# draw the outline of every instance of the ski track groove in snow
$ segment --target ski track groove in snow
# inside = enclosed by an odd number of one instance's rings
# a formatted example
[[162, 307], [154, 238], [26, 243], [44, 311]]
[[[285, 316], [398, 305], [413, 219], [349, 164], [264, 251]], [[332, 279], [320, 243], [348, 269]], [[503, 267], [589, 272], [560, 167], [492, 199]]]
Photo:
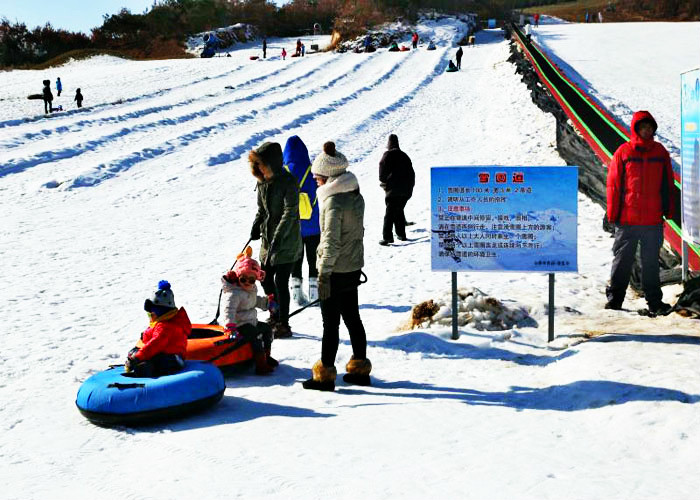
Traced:
[[[111, 144], [117, 139], [122, 139], [129, 134], [172, 126], [180, 125], [198, 118], [204, 118], [223, 111], [232, 106], [257, 99], [269, 93], [277, 92], [312, 76], [321, 68], [317, 67], [306, 73], [282, 83], [277, 83], [268, 88], [240, 98], [225, 101], [216, 105], [190, 113], [170, 118], [163, 118], [159, 120], [123, 128], [111, 134], [87, 141], [83, 137], [81, 143], [57, 151], [53, 150], [45, 151], [27, 159], [9, 160], [4, 164], [0, 173], [0, 177], [11, 174], [20, 172], [40, 164], [76, 157], [88, 151], [94, 151], [104, 144]], [[162, 106], [158, 108], [150, 108], [162, 112], [181, 105], [199, 103], [203, 98], [198, 97], [173, 105]], [[120, 118], [118, 122], [133, 118], [140, 118], [152, 112], [142, 113], [140, 110], [124, 115], [124, 120]], [[270, 75], [265, 76], [242, 83], [239, 87], [243, 87], [264, 79]], [[205, 95], [204, 98], [220, 96], [231, 91]], [[85, 131], [81, 126], [78, 131]]]

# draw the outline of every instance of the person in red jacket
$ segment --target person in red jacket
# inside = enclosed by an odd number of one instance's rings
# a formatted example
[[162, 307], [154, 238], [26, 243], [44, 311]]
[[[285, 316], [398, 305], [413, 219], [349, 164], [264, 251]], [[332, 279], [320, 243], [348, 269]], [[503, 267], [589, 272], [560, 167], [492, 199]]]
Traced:
[[158, 288], [154, 293], [153, 297], [145, 301], [144, 308], [149, 313], [150, 325], [141, 335], [140, 341], [135, 348], [129, 352], [125, 365], [125, 373], [133, 372], [136, 377], [156, 377], [176, 373], [184, 367], [183, 359], [186, 351], [187, 339], [191, 331], [192, 325], [184, 308], [177, 309], [169, 281], [163, 280], [158, 283]]
[[629, 282], [638, 244], [641, 244], [642, 286], [649, 310], [653, 314], [664, 314], [670, 310], [670, 306], [663, 302], [659, 274], [659, 252], [663, 242], [663, 217], [671, 218], [674, 205], [673, 194], [673, 173], [669, 154], [663, 145], [653, 139], [658, 125], [649, 111], [636, 111], [633, 116], [631, 126], [631, 139], [617, 149], [609, 166], [607, 180], [607, 218], [615, 227], [615, 240], [613, 246], [614, 258], [611, 271], [610, 286], [606, 288], [607, 302], [604, 308], [616, 310], [621, 309]]

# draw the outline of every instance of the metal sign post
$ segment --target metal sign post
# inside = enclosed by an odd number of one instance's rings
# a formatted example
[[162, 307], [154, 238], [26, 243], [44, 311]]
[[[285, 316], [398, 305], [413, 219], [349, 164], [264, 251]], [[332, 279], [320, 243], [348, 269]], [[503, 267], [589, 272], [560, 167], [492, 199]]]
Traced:
[[555, 275], [554, 273], [549, 273], [549, 298], [548, 317], [549, 321], [548, 330], [548, 342], [554, 341], [554, 297]]
[[452, 279], [452, 339], [456, 341], [459, 337], [458, 330], [458, 304], [457, 281], [457, 275], [456, 271], [451, 273]]

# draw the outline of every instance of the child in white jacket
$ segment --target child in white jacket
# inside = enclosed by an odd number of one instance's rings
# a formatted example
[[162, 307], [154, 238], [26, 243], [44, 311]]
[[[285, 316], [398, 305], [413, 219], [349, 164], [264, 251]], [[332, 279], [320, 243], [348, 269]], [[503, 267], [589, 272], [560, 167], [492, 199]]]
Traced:
[[255, 373], [259, 375], [269, 374], [279, 363], [271, 357], [272, 329], [266, 322], [258, 322], [256, 307], [265, 310], [273, 310], [276, 306], [273, 295], [263, 296], [258, 296], [256, 281], [263, 281], [265, 274], [258, 262], [252, 258], [252, 247], [247, 247], [244, 252], [238, 255], [233, 269], [222, 276], [223, 302], [223, 316], [227, 331], [231, 333], [239, 332], [252, 345], [256, 366]]

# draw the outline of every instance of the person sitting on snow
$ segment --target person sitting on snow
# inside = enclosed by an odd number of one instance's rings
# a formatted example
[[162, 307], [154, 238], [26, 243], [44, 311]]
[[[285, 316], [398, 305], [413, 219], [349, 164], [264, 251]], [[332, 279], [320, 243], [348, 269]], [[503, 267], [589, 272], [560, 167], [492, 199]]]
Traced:
[[388, 50], [393, 52], [395, 51], [399, 51], [399, 48], [397, 42], [392, 42]]
[[436, 50], [436, 47], [433, 41], [431, 39], [427, 47], [427, 50]]
[[230, 334], [238, 333], [252, 345], [256, 367], [254, 372], [259, 375], [269, 374], [280, 364], [271, 357], [272, 329], [268, 323], [258, 321], [256, 307], [273, 312], [277, 307], [272, 294], [266, 297], [257, 295], [256, 281], [263, 281], [265, 274], [258, 262], [252, 258], [252, 248], [248, 246], [243, 253], [239, 254], [232, 270], [222, 276], [223, 315], [226, 327], [226, 331]]
[[191, 332], [191, 323], [184, 308], [178, 309], [175, 304], [173, 293], [169, 281], [161, 280], [153, 296], [145, 301], [144, 309], [148, 314], [150, 321], [150, 325], [141, 335], [140, 343], [129, 352], [125, 365], [125, 373], [133, 373], [138, 377], [155, 377], [177, 373], [184, 367], [184, 358], [187, 345], [187, 339]]

